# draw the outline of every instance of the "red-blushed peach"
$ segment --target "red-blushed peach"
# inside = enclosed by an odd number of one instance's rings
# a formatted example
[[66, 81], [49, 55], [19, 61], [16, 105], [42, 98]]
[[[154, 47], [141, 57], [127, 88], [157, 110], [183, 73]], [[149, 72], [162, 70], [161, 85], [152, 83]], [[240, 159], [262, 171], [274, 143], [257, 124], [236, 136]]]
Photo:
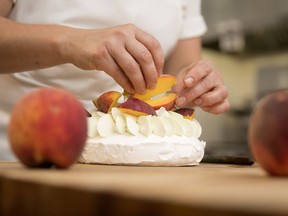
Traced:
[[171, 110], [174, 106], [175, 104], [176, 94], [174, 93], [170, 93], [163, 96], [152, 100], [145, 100], [146, 104], [147, 103], [155, 109], [153, 110], [157, 110], [163, 107], [167, 110]]
[[87, 134], [87, 115], [86, 111], [80, 102], [70, 93], [62, 89], [48, 88], [41, 88], [28, 93], [21, 98], [14, 106], [11, 114], [11, 118], [9, 123], [8, 134], [12, 150], [21, 162], [28, 167], [50, 167], [54, 165], [59, 168], [67, 168], [77, 161], [85, 145]]
[[173, 111], [176, 112], [182, 115], [183, 115], [184, 118], [191, 120], [193, 120], [195, 111], [195, 109], [191, 108], [179, 108]]
[[97, 99], [93, 100], [94, 105], [98, 108], [99, 111], [106, 113], [110, 112], [111, 109], [116, 106], [117, 103], [119, 99], [122, 95], [120, 92], [114, 91], [108, 91], [99, 96]]
[[269, 174], [279, 176], [288, 176], [288, 90], [280, 90], [268, 94], [261, 99], [256, 106], [252, 114], [249, 122], [248, 135], [248, 140], [251, 151], [256, 160]]
[[150, 105], [143, 101], [139, 99], [135, 98], [128, 98], [126, 101], [120, 104], [119, 104], [118, 108], [121, 112], [135, 116], [150, 115], [156, 115], [156, 113], [154, 109]]

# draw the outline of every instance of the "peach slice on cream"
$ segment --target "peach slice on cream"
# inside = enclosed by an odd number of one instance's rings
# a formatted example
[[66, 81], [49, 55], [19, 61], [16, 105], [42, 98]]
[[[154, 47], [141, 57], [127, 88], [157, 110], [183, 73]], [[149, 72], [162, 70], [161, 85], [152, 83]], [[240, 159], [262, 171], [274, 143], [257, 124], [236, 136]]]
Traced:
[[116, 106], [117, 103], [119, 99], [122, 95], [120, 92], [114, 91], [108, 91], [99, 96], [97, 99], [93, 100], [94, 105], [98, 108], [99, 111], [106, 113], [110, 112], [111, 109]]
[[191, 120], [193, 120], [194, 116], [195, 109], [191, 108], [180, 108], [173, 111], [180, 114], [185, 118]]
[[126, 101], [118, 105], [118, 108], [121, 112], [135, 116], [150, 115], [156, 115], [156, 113], [154, 109], [150, 105], [143, 101], [139, 99], [133, 97], [126, 100]]

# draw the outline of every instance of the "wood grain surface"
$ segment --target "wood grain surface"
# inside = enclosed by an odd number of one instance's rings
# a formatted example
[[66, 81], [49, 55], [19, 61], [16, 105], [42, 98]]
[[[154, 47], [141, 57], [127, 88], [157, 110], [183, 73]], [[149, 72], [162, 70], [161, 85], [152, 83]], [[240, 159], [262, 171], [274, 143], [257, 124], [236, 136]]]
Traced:
[[29, 169], [16, 162], [0, 162], [0, 215], [106, 215], [181, 215], [272, 215], [288, 215], [288, 178], [271, 177], [256, 165], [246, 166], [211, 164], [203, 164], [193, 167], [149, 167], [94, 165], [76, 164], [67, 170], [55, 169]]

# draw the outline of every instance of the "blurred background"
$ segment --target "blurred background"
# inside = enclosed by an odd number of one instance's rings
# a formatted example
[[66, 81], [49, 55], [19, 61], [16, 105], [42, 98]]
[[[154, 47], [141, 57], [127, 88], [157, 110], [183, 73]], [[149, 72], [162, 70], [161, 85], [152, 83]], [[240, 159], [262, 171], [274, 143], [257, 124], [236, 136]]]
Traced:
[[214, 1], [208, 0], [202, 0], [202, 11], [208, 26], [208, 30], [204, 37], [203, 42], [204, 48], [203, 57], [212, 60], [223, 76], [226, 85], [230, 93], [229, 98], [231, 104], [231, 108], [229, 112], [222, 115], [214, 115], [205, 113], [199, 109], [197, 110], [196, 117], [201, 123], [203, 128], [202, 139], [207, 141], [206, 151], [208, 154], [231, 155], [239, 155], [250, 156], [247, 139], [247, 132], [250, 114], [260, 97], [270, 91], [283, 88], [288, 88], [288, 0], [218, 0]]

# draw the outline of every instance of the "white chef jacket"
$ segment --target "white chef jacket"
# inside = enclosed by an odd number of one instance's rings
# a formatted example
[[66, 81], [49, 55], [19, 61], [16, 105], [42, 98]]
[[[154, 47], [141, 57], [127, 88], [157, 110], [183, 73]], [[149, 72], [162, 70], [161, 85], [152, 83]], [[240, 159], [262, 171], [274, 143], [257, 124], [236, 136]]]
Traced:
[[[206, 30], [205, 22], [201, 14], [201, 0], [14, 0], [14, 6], [8, 18], [21, 23], [38, 24], [59, 24], [84, 29], [109, 27], [123, 24], [132, 23], [157, 38], [161, 44], [165, 56], [167, 56], [176, 44], [179, 39], [183, 39], [191, 37], [201, 36]], [[85, 71], [78, 68], [71, 64], [65, 64], [49, 68], [19, 73], [0, 75], [0, 160], [10, 159], [14, 157], [10, 149], [7, 137], [7, 126], [9, 122], [9, 114], [16, 101], [24, 94], [39, 87], [50, 86], [63, 88], [68, 90], [78, 97], [88, 110], [92, 109], [93, 105], [90, 101], [95, 98], [100, 94], [109, 90], [121, 90], [114, 80], [105, 73], [101, 71]]]

